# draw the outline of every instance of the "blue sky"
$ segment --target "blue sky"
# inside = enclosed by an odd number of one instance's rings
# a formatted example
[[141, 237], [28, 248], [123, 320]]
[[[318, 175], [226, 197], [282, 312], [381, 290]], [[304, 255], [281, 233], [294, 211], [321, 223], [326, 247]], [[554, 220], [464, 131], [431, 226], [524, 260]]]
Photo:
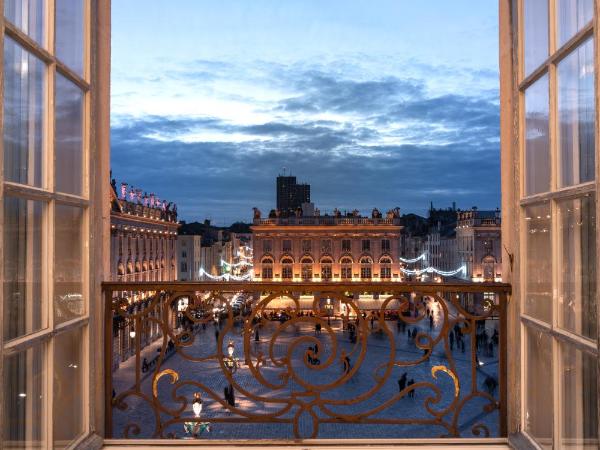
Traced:
[[461, 207], [495, 208], [500, 203], [497, 8], [497, 0], [378, 0], [364, 1], [270, 0], [128, 0], [113, 2], [112, 89], [112, 166], [115, 177], [175, 203], [184, 221], [210, 218], [218, 224], [250, 219], [253, 205], [266, 212], [275, 206], [275, 177], [286, 166], [302, 181], [312, 184], [312, 199], [321, 210], [357, 208], [365, 212], [399, 206], [403, 212], [424, 213], [431, 200], [438, 206], [449, 206], [453, 200]]

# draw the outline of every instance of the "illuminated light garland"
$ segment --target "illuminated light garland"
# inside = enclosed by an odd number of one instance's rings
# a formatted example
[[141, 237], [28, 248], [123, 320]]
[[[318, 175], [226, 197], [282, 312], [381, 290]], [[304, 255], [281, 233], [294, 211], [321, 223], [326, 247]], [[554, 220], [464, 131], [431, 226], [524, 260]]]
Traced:
[[218, 276], [210, 274], [201, 267], [199, 273], [200, 277], [205, 276], [210, 279], [216, 281], [248, 281], [252, 280], [253, 276], [253, 272], [250, 272], [241, 276], [237, 276], [226, 273]]
[[426, 253], [424, 253], [419, 256], [415, 258], [411, 259], [405, 259], [401, 257], [399, 257], [399, 259], [401, 262], [408, 263], [413, 263], [417, 262], [421, 260], [425, 260], [426, 258]]
[[222, 266], [226, 266], [230, 268], [235, 268], [245, 266], [253, 266], [253, 263], [246, 261], [241, 261], [237, 263], [229, 263], [221, 259], [220, 263], [221, 263]]
[[456, 275], [460, 273], [466, 274], [467, 270], [465, 265], [462, 265], [461, 267], [453, 271], [445, 271], [437, 269], [431, 266], [423, 269], [416, 269], [414, 270], [402, 268], [399, 269], [405, 274], [410, 275], [420, 275], [424, 273], [434, 273], [443, 276], [447, 276], [447, 277]]

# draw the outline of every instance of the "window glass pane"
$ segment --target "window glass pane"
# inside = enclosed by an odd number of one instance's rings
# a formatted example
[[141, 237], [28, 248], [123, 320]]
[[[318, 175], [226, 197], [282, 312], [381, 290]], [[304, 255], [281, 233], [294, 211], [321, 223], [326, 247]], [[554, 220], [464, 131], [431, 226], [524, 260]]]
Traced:
[[81, 208], [57, 204], [55, 208], [55, 289], [54, 315], [56, 323], [60, 323], [84, 315], [83, 286], [83, 270], [84, 250], [83, 241], [84, 237], [83, 230], [83, 212]]
[[530, 195], [550, 190], [550, 166], [549, 143], [549, 117], [548, 76], [545, 75], [525, 90], [525, 194]]
[[3, 317], [4, 325], [4, 339], [9, 340], [36, 331], [46, 325], [43, 319], [43, 288], [42, 283], [43, 275], [42, 262], [44, 257], [43, 216], [44, 208], [41, 202], [25, 200], [6, 196], [4, 200], [4, 227], [3, 246], [4, 254], [3, 275], [4, 281], [3, 285], [4, 305]]
[[524, 0], [524, 58], [525, 76], [527, 76], [547, 59], [549, 53], [548, 42], [548, 26], [549, 22], [548, 15], [548, 0]]
[[4, 14], [6, 18], [39, 44], [44, 46], [45, 30], [45, 18], [46, 4], [45, 0], [4, 0]]
[[78, 195], [82, 195], [83, 163], [83, 93], [77, 86], [58, 74], [56, 74], [56, 83], [55, 154], [55, 185], [56, 191]]
[[526, 313], [539, 319], [550, 322], [552, 317], [552, 276], [551, 225], [550, 206], [548, 202], [540, 205], [529, 206], [524, 208], [525, 222], [524, 226], [526, 235], [525, 244], [525, 258], [526, 280], [525, 303], [524, 308]]
[[563, 201], [558, 203], [559, 223], [560, 227], [559, 234], [559, 297], [560, 325], [570, 331], [593, 339], [597, 339], [596, 276], [596, 238], [595, 215], [596, 205], [595, 198], [592, 194], [580, 198]]
[[525, 395], [526, 399], [525, 412], [525, 428], [543, 448], [552, 449], [553, 411], [552, 374], [552, 345], [551, 338], [544, 333], [526, 327], [525, 384]]
[[558, 103], [560, 159], [559, 186], [567, 186], [593, 180], [595, 166], [595, 117], [593, 40], [590, 38], [562, 61], [558, 64]]
[[593, 10], [594, 0], [558, 0], [557, 5], [558, 47], [565, 43], [587, 24], [593, 19]]
[[[54, 395], [53, 402], [54, 417], [61, 420], [54, 420], [53, 430], [54, 434], [54, 449], [63, 449], [83, 432], [83, 406], [84, 396], [82, 387], [83, 383], [83, 342], [84, 334], [81, 328], [58, 335], [55, 339], [54, 346], [54, 382], [53, 391]], [[68, 410], [68, 414], [63, 413]]]
[[42, 441], [44, 437], [42, 417], [44, 413], [45, 394], [43, 387], [43, 353], [41, 347], [36, 346], [4, 358], [4, 392], [3, 405], [4, 419], [3, 448], [16, 449], [42, 448]]
[[56, 45], [55, 53], [58, 58], [71, 69], [78, 74], [84, 76], [83, 64], [84, 60], [84, 0], [56, 0], [55, 6], [56, 10], [56, 29], [55, 33]]
[[562, 448], [593, 449], [598, 449], [598, 418], [597, 359], [590, 355], [566, 344], [561, 344], [561, 351], [562, 359], [560, 384], [562, 392]]
[[8, 37], [5, 37], [4, 46], [4, 167], [5, 179], [9, 181], [41, 187], [43, 182], [43, 149], [45, 101], [45, 77], [46, 69], [44, 63], [27, 52]]

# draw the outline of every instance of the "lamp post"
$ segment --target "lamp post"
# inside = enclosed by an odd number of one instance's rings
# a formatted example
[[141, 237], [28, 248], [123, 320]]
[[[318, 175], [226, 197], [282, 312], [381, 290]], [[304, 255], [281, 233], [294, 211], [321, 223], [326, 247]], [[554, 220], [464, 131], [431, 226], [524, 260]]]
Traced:
[[193, 397], [192, 408], [195, 420], [189, 421], [184, 422], [184, 429], [187, 439], [199, 438], [203, 432], [210, 432], [210, 422], [199, 422], [203, 406], [200, 392], [196, 392]]
[[[227, 349], [228, 356], [223, 358], [223, 363], [232, 376], [237, 370], [238, 366], [238, 359], [234, 355], [235, 350], [233, 341], [229, 341]], [[228, 387], [224, 389], [225, 399], [230, 406], [235, 406], [235, 398], [233, 386], [230, 380]]]

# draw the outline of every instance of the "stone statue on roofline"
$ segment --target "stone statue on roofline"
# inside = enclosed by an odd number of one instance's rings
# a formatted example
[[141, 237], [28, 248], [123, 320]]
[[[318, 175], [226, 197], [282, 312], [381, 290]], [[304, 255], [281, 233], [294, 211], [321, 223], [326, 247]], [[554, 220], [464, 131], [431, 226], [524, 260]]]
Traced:
[[377, 219], [382, 217], [382, 215], [378, 209], [376, 208], [375, 207], [372, 211], [372, 218]]
[[261, 217], [261, 212], [257, 207], [253, 207], [253, 215], [254, 219], [260, 219]]

